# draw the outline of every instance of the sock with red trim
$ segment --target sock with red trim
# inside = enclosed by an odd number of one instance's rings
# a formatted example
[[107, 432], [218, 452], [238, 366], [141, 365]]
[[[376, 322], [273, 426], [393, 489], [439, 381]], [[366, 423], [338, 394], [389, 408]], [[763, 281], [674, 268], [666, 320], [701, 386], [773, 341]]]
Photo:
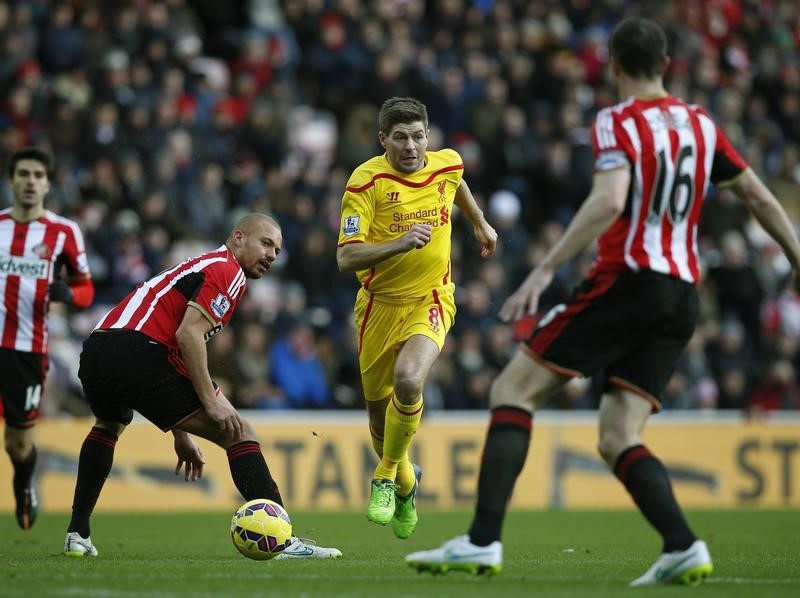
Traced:
[[90, 518], [105, 482], [112, 468], [114, 453], [117, 437], [105, 429], [98, 427], [93, 427], [84, 441], [80, 452], [77, 478], [72, 508], [72, 516], [67, 532], [77, 532], [84, 538], [88, 538], [90, 534]]
[[404, 460], [408, 459], [407, 452], [414, 436], [419, 427], [423, 410], [423, 398], [421, 394], [414, 403], [406, 405], [400, 403], [396, 396], [392, 397], [387, 406], [385, 417], [384, 437], [382, 458], [375, 470], [373, 476], [375, 480], [388, 480], [395, 481], [398, 473], [398, 465]]
[[636, 445], [625, 450], [618, 458], [614, 467], [614, 474], [623, 484], [648, 522], [659, 532], [663, 540], [663, 552], [681, 551], [686, 549], [697, 539], [691, 531], [675, 498], [666, 468], [644, 445]]
[[231, 475], [235, 485], [246, 501], [262, 498], [268, 499], [283, 505], [282, 499], [278, 487], [271, 474], [261, 450], [260, 445], [257, 441], [243, 441], [228, 448], [227, 453]]
[[532, 429], [532, 412], [523, 409], [512, 407], [499, 407], [491, 411], [491, 417], [482, 456], [478, 481], [478, 494], [476, 510], [469, 532], [470, 541], [477, 546], [486, 546], [500, 539], [502, 526], [507, 507], [513, 491], [516, 480], [523, 468], [529, 448]]

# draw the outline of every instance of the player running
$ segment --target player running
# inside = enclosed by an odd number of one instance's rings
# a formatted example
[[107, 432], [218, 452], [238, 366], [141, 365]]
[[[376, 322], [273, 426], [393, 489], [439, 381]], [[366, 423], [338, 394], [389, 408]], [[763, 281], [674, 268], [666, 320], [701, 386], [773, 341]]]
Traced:
[[[34, 438], [34, 430], [40, 410], [48, 364], [48, 333], [47, 318], [51, 302], [60, 302], [78, 308], [87, 308], [92, 304], [94, 293], [82, 235], [77, 223], [45, 209], [44, 200], [50, 188], [49, 175], [53, 165], [49, 154], [37, 148], [26, 148], [14, 153], [9, 160], [8, 173], [13, 199], [12, 207], [0, 211], [0, 367], [0, 411], [5, 417], [5, 447], [13, 466], [13, 489], [16, 502], [16, 520], [21, 529], [30, 529], [36, 520], [38, 509], [38, 498], [33, 480], [37, 454]], [[65, 268], [67, 277], [65, 281], [61, 276]]]
[[385, 101], [380, 109], [378, 140], [386, 152], [363, 163], [351, 174], [343, 197], [337, 261], [341, 272], [355, 272], [361, 284], [354, 307], [358, 336], [358, 354], [372, 442], [380, 461], [373, 474], [367, 518], [376, 524], [391, 524], [395, 536], [404, 540], [412, 534], [418, 521], [414, 498], [421, 470], [410, 462], [407, 452], [424, 411], [422, 391], [427, 376], [442, 347], [456, 312], [450, 263], [453, 204], [464, 211], [486, 258], [495, 252], [497, 234], [485, 219], [463, 177], [463, 162], [455, 150], [428, 151], [428, 119], [426, 107], [416, 99], [394, 97]]

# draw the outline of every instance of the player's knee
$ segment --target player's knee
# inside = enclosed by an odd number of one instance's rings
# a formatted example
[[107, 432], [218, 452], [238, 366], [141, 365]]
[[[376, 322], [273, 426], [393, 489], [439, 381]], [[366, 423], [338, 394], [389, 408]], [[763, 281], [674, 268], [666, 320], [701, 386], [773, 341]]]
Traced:
[[19, 428], [7, 425], [5, 431], [4, 441], [5, 451], [13, 461], [22, 461], [28, 456], [33, 447], [33, 428]]
[[242, 435], [240, 441], [257, 441], [256, 433], [254, 429], [248, 421], [244, 420], [243, 422]]
[[216, 438], [210, 437], [211, 440], [226, 450], [232, 446], [242, 442], [258, 442], [258, 439], [254, 430], [250, 423], [245, 420], [244, 419], [241, 434], [235, 434], [230, 431], [216, 431]]
[[32, 442], [24, 437], [14, 437], [10, 438], [6, 434], [5, 443], [5, 451], [13, 461], [21, 461], [25, 459], [29, 453], [32, 447]]
[[489, 408], [492, 409], [496, 408], [502, 405], [509, 404], [506, 398], [507, 394], [502, 383], [496, 378], [491, 384], [489, 390]]
[[395, 377], [395, 393], [399, 401], [405, 404], [413, 401], [422, 394], [424, 383], [424, 377], [415, 372], [405, 371], [397, 371]]
[[118, 422], [107, 421], [107, 420], [96, 419], [95, 423], [95, 427], [100, 428], [118, 438], [119, 438], [126, 427], [126, 425]]
[[613, 467], [618, 457], [627, 446], [624, 438], [613, 430], [601, 431], [598, 443], [597, 450], [605, 462], [611, 467]]
[[508, 406], [515, 407], [527, 410], [531, 410], [531, 405], [527, 398], [520, 393], [501, 376], [498, 376], [491, 384], [489, 390], [489, 408], [493, 409], [504, 406]]

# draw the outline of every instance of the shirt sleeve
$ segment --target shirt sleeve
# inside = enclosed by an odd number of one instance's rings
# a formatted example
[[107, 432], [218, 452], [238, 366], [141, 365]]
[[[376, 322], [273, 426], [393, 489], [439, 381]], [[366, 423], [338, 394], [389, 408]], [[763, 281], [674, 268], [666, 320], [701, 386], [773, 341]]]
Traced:
[[244, 291], [246, 283], [244, 275], [240, 268], [235, 269], [228, 263], [211, 266], [205, 270], [205, 276], [193, 299], [188, 302], [201, 311], [208, 320], [215, 326], [225, 326], [230, 320], [237, 304]]
[[449, 172], [450, 176], [455, 183], [456, 187], [460, 184], [464, 174], [463, 160], [459, 153], [455, 150], [450, 148], [446, 148], [440, 151], [445, 158], [446, 164], [451, 167], [461, 167], [459, 168], [454, 168]]
[[341, 218], [338, 242], [339, 246], [352, 243], [361, 243], [366, 242], [374, 214], [374, 204], [372, 191], [375, 187], [372, 180], [362, 185], [358, 185], [351, 176], [342, 199]]
[[63, 262], [66, 266], [69, 277], [74, 280], [79, 280], [90, 279], [90, 272], [83, 239], [81, 231], [76, 223], [70, 223], [66, 230], [66, 237], [62, 253], [63, 258]]
[[749, 167], [746, 162], [732, 145], [720, 127], [716, 125], [717, 134], [710, 178], [711, 182], [717, 185], [725, 186], [726, 183], [730, 183]]
[[592, 144], [594, 156], [594, 172], [606, 171], [629, 166], [635, 162], [635, 153], [627, 134], [614, 115], [609, 107], [599, 112], [592, 127]]

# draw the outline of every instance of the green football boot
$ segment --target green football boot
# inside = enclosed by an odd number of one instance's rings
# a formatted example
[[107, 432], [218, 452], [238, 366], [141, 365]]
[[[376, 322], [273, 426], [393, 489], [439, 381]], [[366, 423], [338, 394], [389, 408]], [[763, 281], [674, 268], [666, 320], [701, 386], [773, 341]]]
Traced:
[[395, 512], [395, 491], [397, 487], [395, 483], [390, 480], [372, 480], [371, 487], [371, 493], [367, 510], [367, 516], [368, 520], [381, 525], [385, 525], [391, 521]]
[[410, 537], [414, 531], [418, 521], [418, 516], [415, 503], [416, 494], [422, 475], [422, 470], [417, 464], [413, 464], [414, 471], [416, 482], [411, 492], [405, 497], [395, 496], [395, 509], [391, 524], [395, 536], [400, 539], [406, 539]]

